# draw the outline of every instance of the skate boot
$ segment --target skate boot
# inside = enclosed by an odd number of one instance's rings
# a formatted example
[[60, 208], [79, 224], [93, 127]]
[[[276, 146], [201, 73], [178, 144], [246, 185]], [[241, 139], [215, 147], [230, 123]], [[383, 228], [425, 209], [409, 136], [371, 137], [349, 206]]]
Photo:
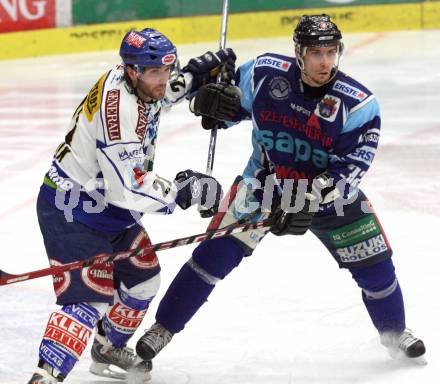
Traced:
[[37, 369], [28, 383], [29, 384], [56, 384], [62, 382], [64, 378], [57, 369], [51, 367], [46, 363], [40, 361]]
[[131, 384], [140, 384], [148, 382], [151, 378], [150, 373], [152, 369], [152, 365], [151, 361], [144, 361], [134, 353], [133, 349], [126, 347], [117, 348], [112, 345], [103, 334], [102, 328], [98, 324], [98, 329], [92, 346], [91, 353], [93, 362], [88, 370], [95, 375], [116, 379], [125, 380]]
[[145, 333], [138, 341], [136, 345], [136, 351], [139, 356], [145, 360], [151, 360], [172, 340], [173, 334], [166, 329], [159, 323], [155, 323]]
[[381, 343], [383, 345], [387, 348], [389, 353], [392, 358], [397, 359], [404, 358], [409, 359], [419, 364], [427, 364], [425, 357], [426, 348], [422, 340], [413, 336], [410, 329], [406, 329], [401, 333], [399, 334], [391, 332], [384, 333], [380, 335]]

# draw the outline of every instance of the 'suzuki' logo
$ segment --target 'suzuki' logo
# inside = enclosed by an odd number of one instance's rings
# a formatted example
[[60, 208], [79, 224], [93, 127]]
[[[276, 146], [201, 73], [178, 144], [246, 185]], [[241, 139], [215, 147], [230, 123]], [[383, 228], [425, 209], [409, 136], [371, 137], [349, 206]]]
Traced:
[[[0, 0], [0, 15], [5, 13], [11, 21], [18, 21], [20, 16], [27, 20], [36, 20], [42, 18], [45, 14], [47, 4], [49, 0]], [[3, 17], [0, 16], [0, 22], [3, 22]]]

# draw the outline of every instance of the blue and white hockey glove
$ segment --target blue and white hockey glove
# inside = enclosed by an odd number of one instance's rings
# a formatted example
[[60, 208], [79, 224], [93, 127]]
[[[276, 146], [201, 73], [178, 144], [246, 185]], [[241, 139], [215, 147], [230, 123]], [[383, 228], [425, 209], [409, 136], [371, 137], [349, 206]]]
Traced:
[[208, 217], [212, 216], [218, 212], [219, 205], [223, 195], [222, 185], [214, 178], [205, 174], [204, 174], [190, 170], [186, 170], [178, 173], [175, 178], [174, 182], [178, 189], [176, 200], [176, 203], [184, 210], [196, 204], [202, 217]]
[[193, 83], [191, 92], [195, 91], [205, 84], [216, 82], [219, 72], [221, 72], [221, 81], [229, 83], [235, 78], [235, 66], [236, 56], [234, 52], [231, 48], [227, 48], [218, 51], [215, 53], [209, 51], [202, 55], [194, 58], [191, 58], [187, 64], [183, 69], [183, 72], [190, 72], [193, 76]]

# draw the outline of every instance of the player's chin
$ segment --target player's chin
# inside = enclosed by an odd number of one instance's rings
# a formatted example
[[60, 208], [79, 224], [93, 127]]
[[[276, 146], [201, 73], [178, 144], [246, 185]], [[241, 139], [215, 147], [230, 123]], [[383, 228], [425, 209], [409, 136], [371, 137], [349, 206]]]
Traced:
[[321, 74], [318, 74], [315, 78], [314, 80], [317, 84], [322, 85], [326, 84], [329, 81], [330, 77], [330, 73], [325, 73]]
[[157, 100], [164, 98], [166, 90], [166, 87], [158, 87], [154, 89], [152, 93], [153, 93], [153, 98]]

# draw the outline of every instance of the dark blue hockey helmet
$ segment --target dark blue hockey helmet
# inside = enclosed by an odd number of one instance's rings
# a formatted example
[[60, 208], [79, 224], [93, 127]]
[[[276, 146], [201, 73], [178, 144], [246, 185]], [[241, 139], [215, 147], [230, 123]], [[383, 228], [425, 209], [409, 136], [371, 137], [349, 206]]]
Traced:
[[122, 41], [119, 53], [125, 65], [126, 64], [133, 65], [138, 70], [142, 70], [146, 67], [158, 67], [166, 65], [173, 66], [177, 60], [177, 50], [173, 43], [165, 36], [157, 30], [151, 28], [147, 28], [140, 31], [131, 31], [127, 32]]
[[341, 43], [342, 35], [336, 24], [332, 21], [329, 15], [323, 14], [321, 15], [303, 15], [299, 21], [294, 31], [293, 39], [296, 44], [303, 47], [312, 46], [319, 46], [340, 45]]

